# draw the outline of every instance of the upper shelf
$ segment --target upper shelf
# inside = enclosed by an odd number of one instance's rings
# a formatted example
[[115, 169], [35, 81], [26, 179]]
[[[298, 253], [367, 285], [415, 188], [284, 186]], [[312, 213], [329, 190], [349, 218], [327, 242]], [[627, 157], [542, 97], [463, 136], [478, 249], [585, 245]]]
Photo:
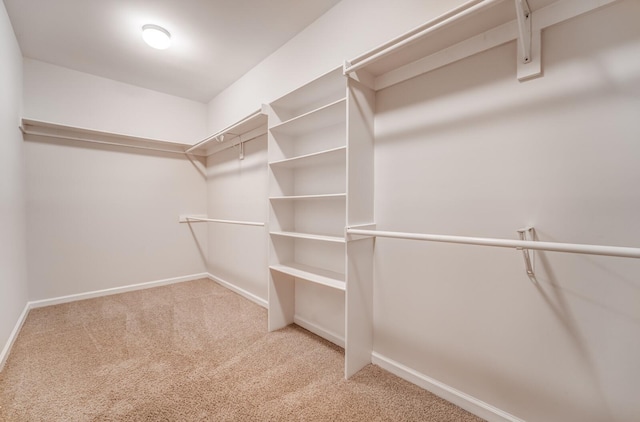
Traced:
[[268, 197], [272, 201], [292, 201], [313, 200], [342, 199], [342, 200], [346, 199], [346, 193], [332, 193], [330, 194], [324, 194], [302, 195], [278, 196], [274, 196]]
[[346, 98], [341, 99], [286, 121], [274, 126], [270, 129], [273, 134], [282, 134], [296, 136], [302, 134], [308, 133], [341, 123], [344, 123], [346, 119]]
[[110, 145], [147, 150], [183, 154], [187, 153], [198, 156], [207, 156], [240, 143], [245, 142], [267, 133], [267, 116], [260, 112], [256, 112], [243, 120], [193, 145], [154, 139], [138, 137], [111, 132], [102, 131], [24, 118], [22, 120], [20, 129], [25, 136], [25, 140], [62, 139], [106, 145]]
[[346, 85], [342, 67], [340, 67], [330, 71], [288, 94], [274, 101], [269, 104], [276, 117], [276, 121], [269, 124], [272, 124], [289, 120], [307, 113], [313, 110], [346, 97]]
[[287, 168], [310, 167], [310, 166], [323, 165], [344, 162], [346, 161], [346, 146], [331, 149], [282, 160], [270, 162], [271, 167]]
[[[456, 43], [501, 24], [515, 19], [515, 9], [513, 0], [472, 0], [435, 18], [416, 28], [368, 52], [349, 61], [351, 66], [360, 66], [361, 62], [368, 63], [362, 68], [375, 77], [434, 53]], [[463, 17], [456, 18], [460, 13], [465, 13]]]
[[375, 90], [380, 90], [486, 50], [517, 40], [518, 51], [516, 59], [518, 64], [517, 78], [523, 80], [541, 75], [541, 31], [546, 28], [607, 5], [619, 0], [600, 0], [594, 1], [570, 0], [470, 0], [459, 6], [380, 46], [345, 63], [344, 73], [366, 84]]
[[347, 243], [344, 237], [325, 235], [307, 233], [284, 231], [272, 231], [269, 235], [300, 239], [320, 241], [324, 242], [337, 243]]
[[189, 148], [188, 144], [179, 143], [148, 138], [138, 137], [116, 133], [95, 130], [72, 126], [64, 125], [25, 118], [21, 121], [21, 130], [25, 136], [25, 140], [60, 139], [126, 147], [139, 149], [182, 154]]

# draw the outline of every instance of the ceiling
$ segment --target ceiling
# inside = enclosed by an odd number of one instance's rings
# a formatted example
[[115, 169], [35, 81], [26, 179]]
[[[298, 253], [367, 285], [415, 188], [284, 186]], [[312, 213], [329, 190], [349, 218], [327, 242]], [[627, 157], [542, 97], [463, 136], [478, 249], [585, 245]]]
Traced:
[[[158, 91], [206, 103], [341, 0], [3, 0], [24, 56], [57, 65]], [[155, 50], [145, 44], [141, 36], [141, 26], [149, 23], [162, 26], [172, 34], [172, 46], [166, 50]]]

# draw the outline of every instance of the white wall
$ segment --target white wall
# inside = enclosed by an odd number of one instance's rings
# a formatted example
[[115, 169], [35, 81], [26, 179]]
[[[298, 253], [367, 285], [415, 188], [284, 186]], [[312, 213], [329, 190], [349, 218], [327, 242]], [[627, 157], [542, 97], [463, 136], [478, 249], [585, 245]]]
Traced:
[[150, 152], [66, 141], [53, 142], [26, 142], [28, 241], [30, 300], [38, 300], [203, 273], [206, 269], [206, 228], [177, 223], [180, 214], [206, 214], [206, 176], [203, 162], [192, 162], [182, 155]]
[[394, 1], [382, 0], [343, 0], [278, 50], [213, 99], [209, 104], [209, 129], [211, 133], [221, 130], [255, 111], [264, 103], [269, 103], [315, 78], [343, 64], [344, 60], [352, 59], [360, 54], [410, 30], [462, 3], [462, 0], [398, 0]]
[[24, 117], [78, 127], [169, 141], [192, 144], [206, 137], [207, 121], [207, 106], [202, 103], [146, 89], [31, 59], [24, 58]]
[[[245, 143], [245, 160], [239, 160], [239, 150], [234, 147], [207, 157], [207, 181], [208, 215], [213, 218], [259, 222], [267, 222], [267, 136], [265, 135]], [[209, 272], [218, 279], [232, 284], [236, 287], [266, 302], [267, 298], [267, 233], [265, 227], [208, 223], [208, 243], [209, 247], [208, 262]]]
[[[177, 224], [179, 214], [206, 214], [206, 178], [204, 160], [191, 161], [182, 155], [160, 153], [66, 141], [44, 142], [28, 141], [26, 145], [29, 278], [30, 300], [39, 300], [202, 273], [206, 271], [207, 240], [205, 227]], [[191, 101], [30, 59], [24, 59], [24, 117], [111, 132], [177, 142], [194, 143], [206, 136], [206, 104]]]
[[[378, 93], [376, 124], [376, 221], [380, 228], [404, 231], [515, 238], [517, 228], [533, 224], [541, 240], [638, 246], [640, 198], [636, 193], [640, 177], [637, 115], [640, 108], [640, 33], [633, 19], [640, 14], [638, 1], [628, 0], [544, 31], [544, 78], [518, 84], [515, 75], [515, 42]], [[640, 377], [640, 304], [639, 263], [634, 260], [552, 253], [536, 253], [537, 285], [528, 281], [519, 251], [378, 239], [375, 248], [375, 352], [449, 385], [527, 421], [628, 421], [638, 419], [637, 381]], [[222, 128], [276, 98], [370, 48], [421, 23], [461, 2], [395, 2], [344, 0], [209, 103], [209, 131]]]
[[[524, 83], [515, 80], [515, 42], [377, 93], [375, 215], [379, 229], [515, 239], [517, 228], [534, 225], [540, 240], [640, 247], [640, 125], [640, 25], [640, 1], [627, 1], [548, 29], [543, 36], [544, 77]], [[536, 252], [537, 285], [528, 280], [520, 252], [514, 250], [377, 239], [375, 257], [375, 351], [527, 421], [640, 421], [639, 387], [640, 369], [640, 260]]]
[[27, 301], [26, 230], [23, 143], [21, 134], [18, 128], [22, 97], [21, 93], [22, 81], [22, 56], [5, 9], [4, 4], [0, 4], [0, 93], [0, 167], [0, 351], [0, 360], [5, 357], [7, 342]]

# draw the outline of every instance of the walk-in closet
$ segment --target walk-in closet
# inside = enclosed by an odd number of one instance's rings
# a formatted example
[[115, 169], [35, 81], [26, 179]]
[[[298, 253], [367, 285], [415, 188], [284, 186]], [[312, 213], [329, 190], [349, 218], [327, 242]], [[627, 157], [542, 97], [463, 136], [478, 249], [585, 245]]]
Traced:
[[[210, 2], [199, 0], [183, 7], [166, 2], [3, 1], [0, 16], [0, 420], [333, 420], [630, 422], [640, 420], [640, 36], [639, 0], [402, 0], [394, 2], [359, 0]], [[167, 44], [146, 45], [147, 30], [153, 30]]]

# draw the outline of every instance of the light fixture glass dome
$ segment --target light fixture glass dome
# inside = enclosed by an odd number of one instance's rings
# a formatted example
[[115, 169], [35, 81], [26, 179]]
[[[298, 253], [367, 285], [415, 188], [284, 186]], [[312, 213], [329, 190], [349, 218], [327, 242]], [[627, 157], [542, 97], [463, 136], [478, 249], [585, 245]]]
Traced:
[[157, 49], [163, 50], [168, 48], [171, 44], [171, 36], [169, 32], [165, 29], [157, 25], [147, 24], [142, 27], [143, 33], [143, 38], [146, 43], [150, 46]]

